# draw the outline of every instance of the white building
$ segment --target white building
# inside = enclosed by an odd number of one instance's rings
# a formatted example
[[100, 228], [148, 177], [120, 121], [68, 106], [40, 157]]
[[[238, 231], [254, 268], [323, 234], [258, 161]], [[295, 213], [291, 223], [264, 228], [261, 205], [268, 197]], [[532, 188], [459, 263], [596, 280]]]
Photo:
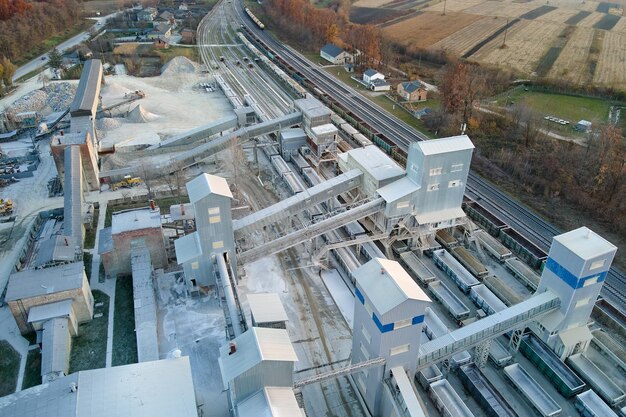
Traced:
[[230, 345], [221, 349], [219, 361], [224, 390], [228, 390], [231, 407], [235, 406], [267, 387], [286, 387], [292, 390], [293, 380], [294, 363], [298, 360], [286, 330], [278, 329], [252, 327], [232, 341]]
[[344, 64], [352, 62], [352, 55], [345, 51], [341, 48], [333, 44], [326, 44], [320, 51], [320, 56], [326, 60], [334, 64]]
[[74, 416], [79, 417], [197, 417], [196, 399], [188, 356], [183, 358], [161, 360], [78, 372], [35, 387], [0, 398], [0, 417]]
[[175, 245], [178, 264], [182, 264], [185, 272], [185, 277], [189, 291], [198, 290], [198, 287], [207, 287], [214, 285], [213, 268], [214, 257], [218, 255], [228, 257], [231, 265], [235, 265], [234, 237], [232, 230], [231, 201], [233, 196], [225, 179], [217, 176], [204, 173], [186, 184], [190, 200], [194, 207], [197, 231], [175, 241]]
[[530, 328], [558, 355], [563, 359], [573, 354], [585, 352], [593, 336], [587, 326], [591, 313], [617, 250], [615, 246], [586, 227], [582, 227], [554, 237], [537, 291], [539, 293], [550, 290], [559, 295], [561, 302], [559, 310], [546, 315]]
[[356, 294], [353, 331], [352, 362], [354, 364], [381, 357], [386, 359], [384, 366], [370, 368], [355, 375], [355, 381], [372, 415], [380, 415], [383, 401], [383, 380], [389, 377], [390, 370], [395, 367], [402, 367], [411, 375], [415, 375], [420, 342], [422, 325], [426, 308], [432, 302], [398, 262], [379, 258], [375, 258], [353, 272], [356, 282], [355, 294]]
[[411, 144], [407, 162], [407, 177], [419, 187], [412, 200], [415, 207], [415, 217], [418, 225], [432, 224], [434, 228], [450, 227], [455, 225], [457, 219], [466, 217], [461, 207], [470, 166], [474, 146], [466, 135], [452, 137], [423, 141]]
[[383, 74], [371, 68], [364, 71], [363, 76], [363, 81], [368, 84], [370, 84], [375, 80], [383, 80], [384, 82], [385, 77]]

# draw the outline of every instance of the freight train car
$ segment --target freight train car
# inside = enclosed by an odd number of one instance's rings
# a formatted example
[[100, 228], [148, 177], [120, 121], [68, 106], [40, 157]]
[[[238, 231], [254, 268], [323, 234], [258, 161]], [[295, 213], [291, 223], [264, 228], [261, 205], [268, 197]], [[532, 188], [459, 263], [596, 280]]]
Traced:
[[254, 15], [250, 9], [246, 7], [244, 10], [249, 17], [255, 24], [259, 29], [263, 30], [265, 27], [265, 25]]

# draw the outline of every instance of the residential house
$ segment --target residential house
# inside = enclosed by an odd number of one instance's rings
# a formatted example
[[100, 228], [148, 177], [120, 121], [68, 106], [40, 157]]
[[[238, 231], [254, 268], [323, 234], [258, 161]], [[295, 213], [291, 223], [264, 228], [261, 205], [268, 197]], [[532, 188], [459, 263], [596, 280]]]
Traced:
[[375, 78], [377, 79], [373, 79], [370, 83], [370, 89], [374, 91], [390, 91], [391, 89], [391, 84], [384, 80], [385, 79]]
[[366, 70], [363, 74], [363, 81], [368, 84], [371, 84], [373, 80], [379, 79], [384, 81], [385, 77], [385, 76], [377, 71], [371, 68]]
[[406, 101], [411, 102], [416, 102], [423, 101], [427, 100], [427, 91], [424, 85], [420, 81], [417, 80], [400, 83], [397, 87], [397, 92], [400, 97]]
[[341, 48], [333, 44], [326, 44], [320, 51], [320, 56], [326, 60], [334, 64], [343, 64], [348, 63], [352, 61], [352, 55], [345, 51]]
[[155, 8], [149, 7], [141, 10], [137, 11], [137, 20], [140, 21], [146, 21], [150, 22], [154, 20], [154, 19], [157, 15], [157, 11]]
[[182, 41], [182, 43], [189, 44], [194, 44], [196, 40], [196, 35], [195, 31], [187, 28], [186, 28], [181, 31]]
[[157, 38], [153, 43], [156, 49], [165, 49], [169, 48], [170, 45], [169, 45], [168, 41], [160, 38]]
[[169, 21], [174, 18], [174, 14], [172, 12], [168, 11], [163, 11], [159, 16], [160, 19], [165, 21]]
[[169, 39], [172, 33], [172, 27], [169, 23], [161, 22], [148, 34], [148, 38], [152, 40], [158, 39], [162, 39], [166, 40]]

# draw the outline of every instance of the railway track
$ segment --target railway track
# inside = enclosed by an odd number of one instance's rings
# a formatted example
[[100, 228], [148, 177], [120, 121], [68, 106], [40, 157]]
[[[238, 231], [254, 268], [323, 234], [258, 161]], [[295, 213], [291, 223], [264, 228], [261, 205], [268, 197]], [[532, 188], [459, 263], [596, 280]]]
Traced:
[[[369, 100], [356, 91], [314, 64], [291, 48], [277, 41], [270, 35], [260, 30], [248, 20], [241, 4], [232, 3], [233, 8], [231, 17], [237, 18], [246, 28], [260, 39], [275, 53], [287, 62], [305, 78], [309, 80], [342, 107], [368, 123], [373, 128], [382, 134], [402, 151], [406, 153], [411, 143], [429, 139], [425, 135], [417, 131]], [[475, 201], [479, 201], [485, 208], [504, 220], [510, 226], [547, 253], [553, 237], [561, 232], [557, 228], [534, 213], [526, 206], [509, 197], [492, 184], [471, 171], [467, 183], [467, 195]], [[623, 312], [626, 310], [626, 275], [615, 268], [610, 269], [601, 295]]]

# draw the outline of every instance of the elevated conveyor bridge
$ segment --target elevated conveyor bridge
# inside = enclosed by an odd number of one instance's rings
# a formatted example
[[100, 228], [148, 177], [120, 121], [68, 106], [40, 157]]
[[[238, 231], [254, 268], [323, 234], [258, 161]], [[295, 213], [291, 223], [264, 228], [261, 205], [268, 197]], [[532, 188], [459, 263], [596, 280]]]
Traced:
[[317, 185], [271, 206], [251, 214], [239, 220], [233, 221], [233, 227], [236, 237], [244, 235], [252, 231], [282, 220], [290, 216], [301, 213], [304, 209], [312, 207], [322, 202], [335, 197], [338, 195], [360, 186], [363, 179], [363, 174], [359, 169], [354, 169]]
[[419, 370], [452, 356], [507, 332], [526, 326], [531, 321], [547, 313], [557, 309], [560, 305], [560, 298], [549, 290], [530, 298], [520, 303], [475, 322], [446, 334], [420, 346], [417, 365]]
[[[160, 163], [155, 165], [154, 169], [158, 172], [167, 173], [172, 173], [184, 167], [193, 165], [229, 147], [233, 139], [238, 138], [243, 142], [256, 137], [279, 131], [301, 122], [303, 115], [299, 112], [295, 112], [287, 115], [251, 126], [242, 128], [204, 143], [184, 152], [175, 155]], [[100, 178], [117, 177], [122, 177], [125, 175], [141, 175], [142, 167], [128, 167], [105, 171], [100, 171]]]
[[237, 259], [242, 264], [254, 261], [262, 257], [276, 253], [305, 242], [325, 233], [343, 226], [345, 224], [374, 214], [384, 209], [385, 203], [384, 198], [378, 198], [364, 203], [349, 210], [341, 212], [316, 223], [308, 225], [303, 228], [239, 254]]

